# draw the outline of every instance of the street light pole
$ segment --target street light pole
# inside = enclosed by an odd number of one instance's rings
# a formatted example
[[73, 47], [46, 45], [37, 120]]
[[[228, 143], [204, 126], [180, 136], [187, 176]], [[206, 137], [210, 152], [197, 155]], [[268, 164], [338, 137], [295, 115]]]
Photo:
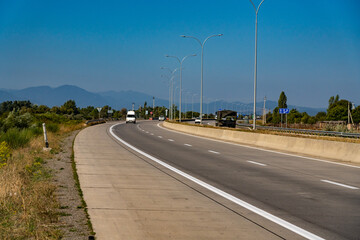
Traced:
[[170, 113], [170, 120], [174, 119], [173, 118], [173, 116], [171, 116], [172, 112], [171, 109], [174, 107], [172, 106], [173, 100], [173, 85], [175, 74], [174, 76], [175, 72], [179, 69], [177, 68], [173, 70], [172, 70], [169, 68], [165, 67], [161, 67], [161, 69], [166, 69], [170, 72], [172, 77], [170, 79], [171, 84], [170, 85], [171, 89], [170, 102], [171, 104], [169, 109]]
[[179, 122], [181, 122], [182, 105], [182, 64], [186, 58], [193, 56], [196, 56], [196, 54], [191, 54], [193, 55], [188, 55], [182, 58], [182, 59], [181, 61], [178, 57], [174, 56], [165, 55], [165, 57], [169, 57], [177, 59], [180, 64], [180, 94], [179, 99], [180, 97], [179, 106]]
[[253, 112], [254, 112], [253, 119], [253, 130], [257, 129], [256, 128], [256, 97], [257, 79], [257, 30], [258, 16], [258, 12], [261, 5], [264, 1], [264, 0], [261, 1], [261, 2], [256, 9], [256, 7], [254, 3], [250, 0], [250, 1], [254, 8], [256, 16], [255, 27], [255, 58], [254, 75], [254, 101]]
[[181, 37], [186, 38], [192, 38], [196, 40], [201, 46], [201, 85], [200, 108], [200, 120], [202, 124], [202, 119], [203, 101], [203, 54], [204, 46], [207, 40], [213, 37], [219, 37], [223, 35], [224, 34], [215, 34], [217, 35], [212, 35], [208, 37], [202, 42], [197, 38], [192, 36], [181, 35]]

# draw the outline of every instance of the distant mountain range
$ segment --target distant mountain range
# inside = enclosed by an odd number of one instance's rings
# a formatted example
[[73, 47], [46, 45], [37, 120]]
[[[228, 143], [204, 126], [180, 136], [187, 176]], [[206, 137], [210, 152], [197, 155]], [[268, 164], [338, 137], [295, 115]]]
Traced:
[[[53, 88], [46, 86], [32, 87], [19, 90], [0, 89], [0, 102], [20, 100], [28, 100], [37, 105], [45, 105], [50, 107], [63, 105], [68, 100], [75, 100], [78, 107], [84, 107], [91, 106], [100, 107], [108, 105], [117, 110], [124, 108], [131, 109], [133, 102], [136, 109], [146, 101], [148, 106], [152, 106], [153, 102], [153, 96], [143, 93], [132, 91], [111, 91], [95, 93], [85, 90], [76, 86], [68, 85]], [[216, 102], [204, 103], [203, 110], [204, 113], [211, 113], [221, 109], [232, 109], [241, 113], [242, 114], [248, 114], [252, 112], [253, 104], [251, 103], [233, 102], [218, 101]], [[313, 108], [289, 105], [290, 109], [295, 108], [301, 112], [306, 112], [310, 115], [314, 115], [318, 112], [327, 110], [323, 108]], [[182, 111], [191, 111], [193, 106], [195, 111], [199, 111], [199, 102], [192, 104], [183, 104]], [[169, 101], [167, 100], [155, 98], [155, 106], [169, 106]], [[277, 106], [277, 102], [273, 101], [266, 101], [266, 108], [272, 110]], [[257, 102], [257, 115], [262, 113], [263, 102]]]

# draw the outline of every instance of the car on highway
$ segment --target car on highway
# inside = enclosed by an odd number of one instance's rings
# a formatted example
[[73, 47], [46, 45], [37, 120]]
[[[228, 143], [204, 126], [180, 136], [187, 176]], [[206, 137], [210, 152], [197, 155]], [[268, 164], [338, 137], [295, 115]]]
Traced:
[[128, 111], [126, 117], [126, 123], [134, 123], [135, 125], [136, 121], [135, 111]]
[[163, 116], [159, 116], [159, 120], [158, 118], [159, 121], [164, 121], [165, 119], [165, 117]]
[[195, 118], [195, 124], [198, 124], [196, 123], [201, 124], [201, 120], [200, 117], [196, 117], [198, 118]]

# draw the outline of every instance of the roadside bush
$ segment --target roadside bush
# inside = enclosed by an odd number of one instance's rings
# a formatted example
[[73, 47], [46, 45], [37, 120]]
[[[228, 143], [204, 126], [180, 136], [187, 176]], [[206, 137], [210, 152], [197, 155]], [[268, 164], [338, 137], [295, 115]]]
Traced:
[[0, 143], [0, 169], [8, 164], [7, 163], [7, 162], [10, 156], [11, 151], [10, 150], [6, 142], [4, 141]]
[[34, 136], [38, 136], [42, 134], [43, 132], [42, 127], [40, 127], [35, 124], [33, 125], [29, 128]]
[[33, 132], [29, 129], [23, 129], [21, 130], [17, 128], [11, 128], [5, 133], [0, 136], [0, 141], [4, 141], [7, 142], [10, 147], [10, 148], [15, 149], [26, 146], [29, 142], [32, 137], [33, 136], [34, 136]]
[[47, 131], [54, 133], [58, 132], [60, 128], [58, 124], [54, 123], [49, 123], [45, 125], [47, 126], [46, 127]]

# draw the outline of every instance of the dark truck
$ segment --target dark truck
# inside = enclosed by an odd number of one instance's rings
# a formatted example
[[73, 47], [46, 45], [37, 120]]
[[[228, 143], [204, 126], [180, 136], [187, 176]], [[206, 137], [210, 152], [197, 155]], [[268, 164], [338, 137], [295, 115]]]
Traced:
[[235, 128], [236, 124], [237, 116], [237, 112], [229, 110], [221, 110], [216, 113], [216, 126], [224, 127], [228, 127]]

